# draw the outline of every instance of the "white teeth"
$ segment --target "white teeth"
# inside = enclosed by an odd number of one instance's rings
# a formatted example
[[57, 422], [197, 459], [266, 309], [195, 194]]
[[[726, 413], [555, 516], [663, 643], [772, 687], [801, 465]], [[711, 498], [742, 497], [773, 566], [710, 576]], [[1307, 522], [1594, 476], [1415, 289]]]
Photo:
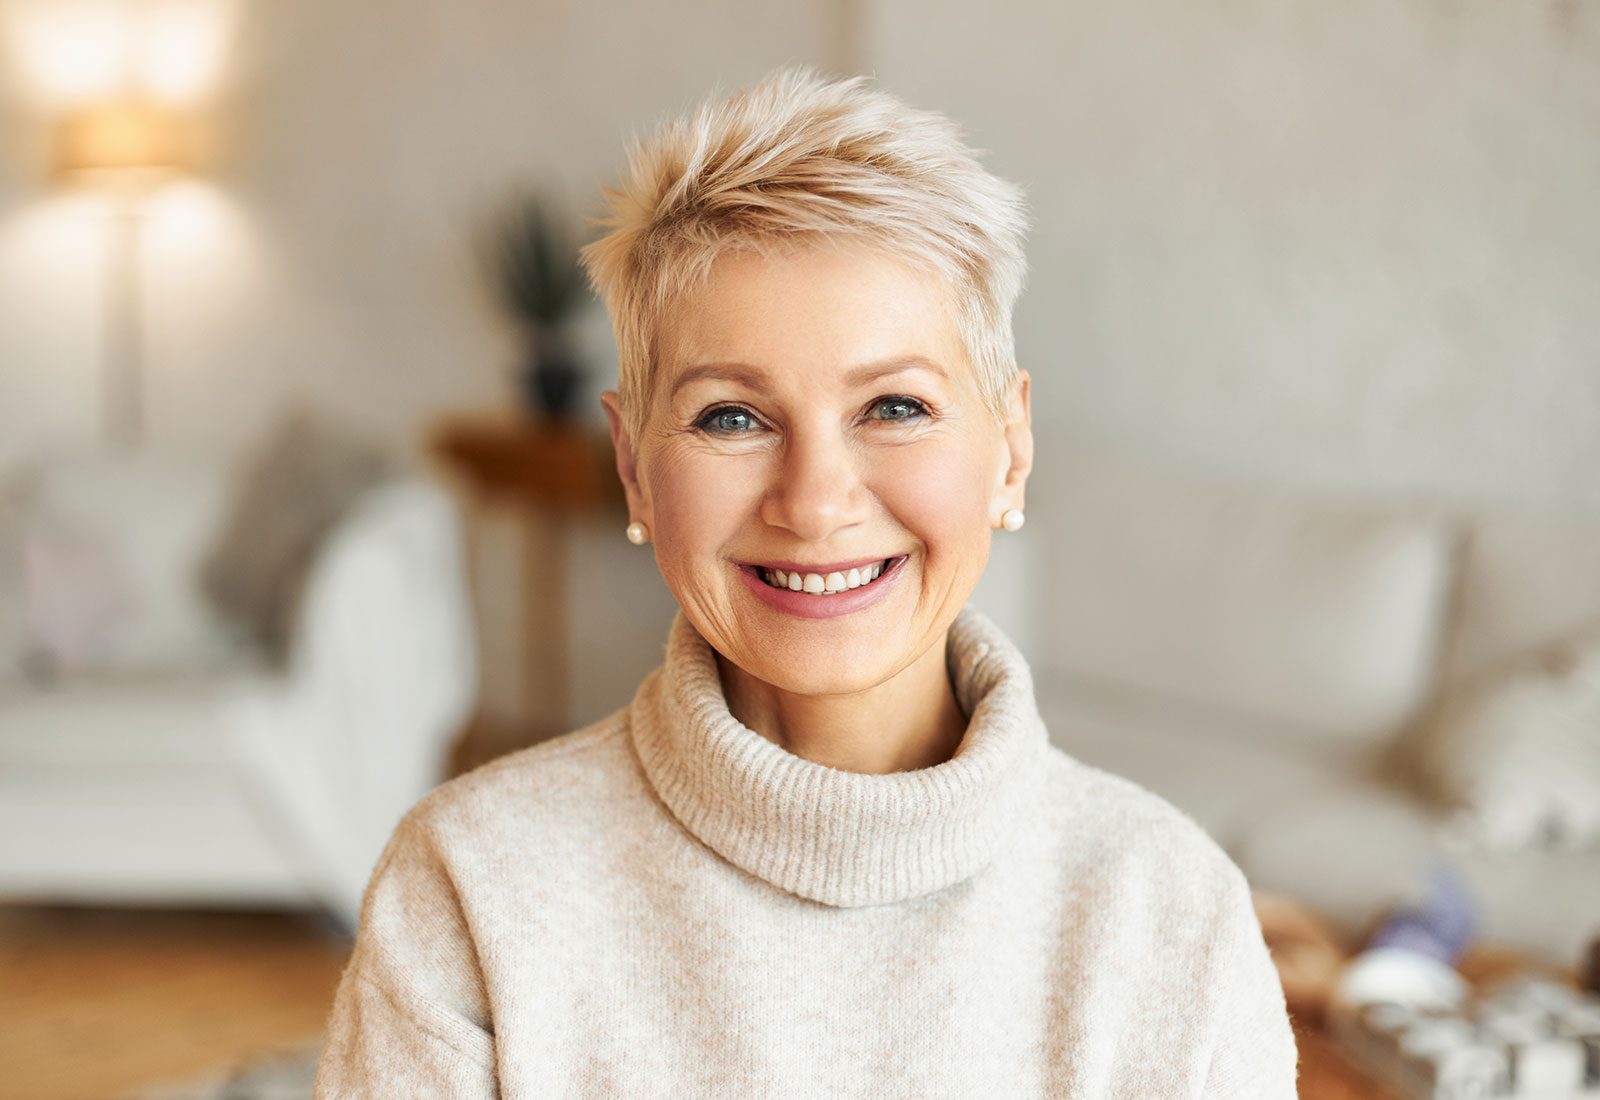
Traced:
[[776, 587], [813, 594], [830, 594], [855, 588], [869, 583], [881, 575], [884, 569], [884, 561], [879, 561], [869, 566], [853, 568], [847, 572], [837, 571], [826, 574], [791, 572], [774, 569], [760, 571], [764, 581]]

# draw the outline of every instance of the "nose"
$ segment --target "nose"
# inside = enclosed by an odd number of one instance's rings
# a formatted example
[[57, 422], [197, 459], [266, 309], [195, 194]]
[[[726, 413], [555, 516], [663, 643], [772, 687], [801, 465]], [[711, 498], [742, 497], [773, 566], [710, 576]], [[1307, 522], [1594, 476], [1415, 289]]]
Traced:
[[823, 424], [792, 426], [774, 473], [775, 483], [769, 486], [761, 505], [761, 519], [770, 525], [787, 529], [806, 542], [825, 542], [837, 532], [864, 520], [870, 509], [868, 494], [859, 466], [863, 456], [852, 447], [835, 422], [831, 427]]

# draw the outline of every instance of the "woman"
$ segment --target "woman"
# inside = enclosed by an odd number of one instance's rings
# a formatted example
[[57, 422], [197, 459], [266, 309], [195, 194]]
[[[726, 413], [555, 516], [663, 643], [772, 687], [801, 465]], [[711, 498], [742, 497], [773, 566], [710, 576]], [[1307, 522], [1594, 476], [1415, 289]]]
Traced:
[[633, 152], [630, 182], [609, 196], [611, 232], [582, 255], [613, 316], [622, 367], [617, 390], [603, 395], [637, 544], [649, 544], [679, 607], [658, 666], [623, 709], [590, 726], [491, 763], [432, 792], [402, 820], [370, 879], [353, 957], [338, 990], [316, 1096], [853, 1096], [1294, 1097], [1297, 1060], [1283, 997], [1241, 873], [1192, 821], [1152, 794], [1050, 747], [1024, 659], [998, 628], [966, 603], [985, 565], [993, 531], [1020, 529], [1032, 451], [1029, 375], [1015, 365], [1010, 315], [1024, 278], [1022, 193], [980, 167], [947, 118], [911, 109], [858, 78], [832, 82], [796, 66], [668, 125]]

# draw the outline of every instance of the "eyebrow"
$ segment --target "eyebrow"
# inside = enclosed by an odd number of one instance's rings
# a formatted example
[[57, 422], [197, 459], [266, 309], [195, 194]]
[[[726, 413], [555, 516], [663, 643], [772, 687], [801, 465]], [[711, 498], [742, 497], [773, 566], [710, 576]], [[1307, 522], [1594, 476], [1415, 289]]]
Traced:
[[[938, 362], [919, 355], [897, 356], [860, 365], [852, 369], [845, 377], [846, 384], [860, 386], [886, 375], [914, 369], [926, 370], [948, 380], [948, 373]], [[749, 364], [737, 362], [697, 364], [682, 372], [674, 382], [669, 396], [675, 396], [684, 386], [701, 379], [720, 379], [755, 384], [765, 378], [765, 372]]]

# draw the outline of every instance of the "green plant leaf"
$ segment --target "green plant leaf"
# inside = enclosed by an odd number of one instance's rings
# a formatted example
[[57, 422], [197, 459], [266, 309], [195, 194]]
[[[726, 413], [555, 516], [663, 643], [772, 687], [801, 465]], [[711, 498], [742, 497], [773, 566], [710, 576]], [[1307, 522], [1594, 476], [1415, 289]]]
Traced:
[[572, 237], [555, 205], [536, 191], [521, 194], [508, 208], [496, 227], [494, 260], [502, 302], [515, 318], [526, 323], [555, 327], [567, 319], [583, 300], [585, 285]]

